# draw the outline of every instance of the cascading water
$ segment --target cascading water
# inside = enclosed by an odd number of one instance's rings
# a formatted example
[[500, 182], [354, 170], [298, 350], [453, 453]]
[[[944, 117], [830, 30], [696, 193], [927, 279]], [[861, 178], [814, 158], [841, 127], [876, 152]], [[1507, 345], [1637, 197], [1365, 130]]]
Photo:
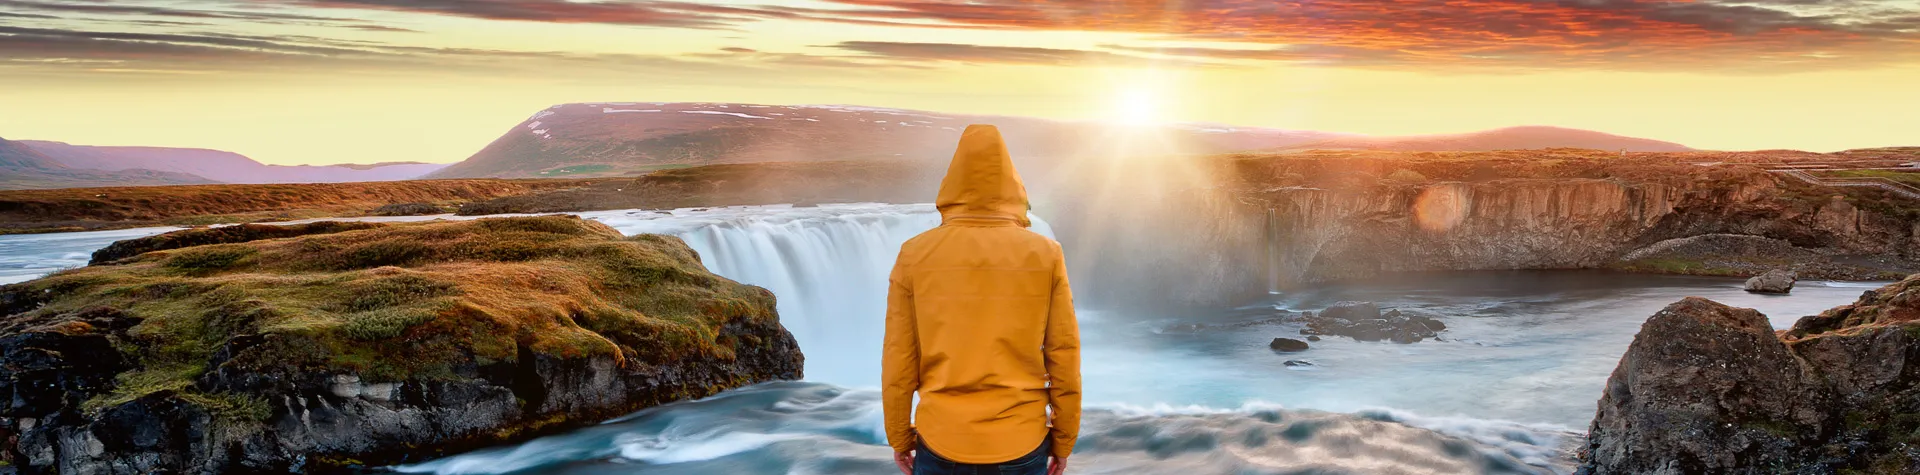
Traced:
[[[903, 205], [853, 204], [798, 208], [782, 205], [670, 211], [629, 211], [586, 213], [581, 216], [603, 222], [627, 234], [653, 233], [679, 236], [699, 253], [703, 264], [714, 273], [745, 283], [773, 290], [783, 325], [794, 334], [806, 356], [806, 379], [854, 387], [877, 387], [888, 275], [901, 245], [913, 236], [939, 225], [940, 217], [932, 204]], [[1032, 216], [1033, 231], [1052, 237], [1052, 231], [1043, 220]]]
[[[1775, 327], [1848, 301], [1873, 284], [1799, 282], [1791, 299], [1747, 294], [1736, 279], [1569, 272], [1487, 272], [1299, 288], [1256, 305], [1180, 315], [1081, 309], [1087, 413], [1074, 467], [1089, 473], [1561, 473], [1571, 470], [1571, 452], [1611, 369], [1645, 317], [1683, 296], [1700, 296], [1766, 313]], [[887, 273], [900, 244], [940, 220], [930, 205], [770, 206], [664, 211], [630, 210], [580, 213], [628, 233], [665, 233], [685, 238], [711, 271], [775, 291], [783, 323], [799, 338], [811, 382], [770, 383], [649, 409], [606, 424], [516, 444], [391, 469], [446, 474], [728, 473], [883, 474], [894, 471], [881, 429], [877, 390], [868, 389], [877, 379]], [[1339, 300], [1361, 300], [1446, 322], [1445, 339], [1405, 345], [1327, 337], [1304, 353], [1274, 354], [1267, 345], [1276, 336], [1297, 336], [1298, 324], [1273, 318], [1289, 309], [1318, 309]], [[87, 254], [112, 241], [166, 231], [151, 229], [0, 237], [0, 283], [26, 279], [85, 262]], [[1340, 233], [1292, 225], [1302, 217], [1278, 212], [1268, 224], [1271, 273], [1285, 277], [1303, 264], [1291, 255], [1307, 254]], [[377, 218], [381, 220], [421, 220], [441, 217]], [[1089, 258], [1128, 259], [1124, 254]]]

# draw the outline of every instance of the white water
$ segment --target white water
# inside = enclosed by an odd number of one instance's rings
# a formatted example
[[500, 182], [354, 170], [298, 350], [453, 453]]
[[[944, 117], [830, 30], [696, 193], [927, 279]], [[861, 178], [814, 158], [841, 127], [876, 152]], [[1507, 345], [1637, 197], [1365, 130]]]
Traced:
[[[784, 205], [662, 211], [622, 211], [582, 213], [582, 217], [601, 221], [627, 234], [652, 233], [679, 236], [695, 249], [708, 270], [737, 281], [770, 289], [776, 296], [783, 325], [794, 334], [806, 356], [806, 379], [854, 387], [877, 387], [888, 274], [901, 245], [907, 240], [938, 225], [941, 219], [933, 205], [848, 204], [801, 208]], [[1032, 230], [1052, 238], [1052, 232], [1044, 221], [1034, 216]]]
[[[1437, 274], [1310, 289], [1246, 307], [1185, 315], [1151, 315], [1082, 311], [1088, 413], [1076, 457], [1076, 473], [1563, 473], [1606, 378], [1646, 317], [1689, 294], [1763, 311], [1776, 327], [1853, 299], [1876, 284], [1802, 281], [1789, 297], [1746, 294], [1735, 279], [1572, 272], [1488, 272]], [[799, 337], [811, 383], [776, 383], [729, 391], [713, 398], [658, 407], [607, 424], [528, 442], [399, 467], [398, 471], [452, 474], [703, 473], [889, 474], [876, 390], [846, 388], [872, 386], [877, 368], [886, 274], [901, 241], [938, 223], [929, 205], [835, 205], [815, 208], [763, 207], [581, 213], [628, 233], [653, 232], [680, 236], [701, 253], [704, 265], [724, 276], [775, 290], [783, 323]], [[1406, 345], [1327, 338], [1307, 352], [1281, 355], [1266, 350], [1267, 339], [1296, 335], [1298, 324], [1265, 323], [1278, 309], [1313, 310], [1338, 300], [1366, 300], [1439, 319], [1449, 326], [1442, 340]], [[21, 280], [85, 262], [87, 254], [109, 242], [167, 230], [146, 229], [0, 237], [0, 279]], [[1193, 323], [1210, 324], [1208, 331], [1171, 333], [1162, 329]], [[1286, 366], [1288, 359], [1310, 360], [1314, 366]], [[417, 221], [445, 217], [380, 218]]]

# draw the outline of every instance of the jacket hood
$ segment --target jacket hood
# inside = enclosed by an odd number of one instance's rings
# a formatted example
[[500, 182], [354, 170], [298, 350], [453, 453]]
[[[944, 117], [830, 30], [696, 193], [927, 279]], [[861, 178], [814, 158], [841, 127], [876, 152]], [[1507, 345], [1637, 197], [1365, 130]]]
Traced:
[[995, 126], [977, 124], [966, 127], [935, 201], [944, 223], [962, 219], [1009, 220], [1022, 227], [1030, 226], [1027, 214], [1029, 207], [1028, 197], [1022, 180], [1017, 174], [1000, 133]]

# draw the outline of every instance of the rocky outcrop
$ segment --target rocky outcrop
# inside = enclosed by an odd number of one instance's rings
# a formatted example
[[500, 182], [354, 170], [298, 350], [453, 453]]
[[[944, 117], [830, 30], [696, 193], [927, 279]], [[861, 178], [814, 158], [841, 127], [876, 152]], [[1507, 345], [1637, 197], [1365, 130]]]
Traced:
[[1396, 343], [1409, 344], [1437, 337], [1438, 333], [1447, 329], [1443, 323], [1433, 318], [1417, 315], [1408, 315], [1396, 309], [1381, 313], [1374, 304], [1367, 302], [1340, 302], [1317, 314], [1309, 312], [1300, 317], [1306, 326], [1299, 332], [1304, 335], [1326, 335], [1343, 336], [1362, 341], [1377, 341], [1390, 340]]
[[168, 248], [0, 288], [0, 397], [14, 402], [0, 408], [0, 458], [23, 473], [98, 474], [195, 473], [327, 473], [418, 459], [590, 424], [639, 409], [764, 381], [801, 378], [802, 357], [792, 336], [778, 322], [771, 293], [709, 274], [689, 248], [675, 238], [647, 235], [627, 238], [599, 223], [568, 216], [393, 225], [295, 237]]
[[1298, 352], [1308, 350], [1310, 345], [1307, 342], [1288, 338], [1274, 338], [1269, 345], [1270, 349], [1281, 352]]
[[1744, 285], [1744, 290], [1751, 293], [1785, 294], [1790, 293], [1796, 281], [1796, 275], [1792, 272], [1778, 269], [1774, 269], [1748, 279]]
[[444, 209], [439, 206], [427, 203], [395, 203], [381, 206], [373, 210], [372, 214], [380, 216], [409, 216], [430, 215], [446, 213]]
[[[1191, 161], [1163, 167], [1148, 161], [1085, 183], [1071, 183], [1035, 208], [1053, 224], [1066, 247], [1084, 258], [1068, 260], [1095, 305], [1156, 305], [1145, 298], [1191, 305], [1222, 305], [1309, 283], [1358, 279], [1403, 272], [1527, 269], [1615, 269], [1643, 272], [1751, 277], [1774, 267], [1794, 270], [1809, 278], [1877, 280], [1920, 271], [1920, 203], [1868, 189], [1833, 189], [1779, 177], [1757, 165], [1732, 162], [1744, 156], [1602, 156], [1575, 150], [1537, 150], [1461, 154], [1332, 152], [1226, 157], [1197, 172]], [[1427, 180], [1394, 179], [1417, 174]]]
[[1900, 282], [1865, 294], [1855, 303], [1801, 319], [1789, 331], [1775, 332], [1757, 311], [1730, 307], [1700, 298], [1686, 298], [1654, 315], [1644, 325], [1609, 379], [1580, 457], [1585, 473], [1920, 473], [1920, 368], [1920, 274]]
[[90, 264], [103, 264], [146, 253], [206, 245], [242, 243], [267, 239], [277, 239], [378, 228], [385, 225], [380, 223], [340, 221], [321, 221], [309, 223], [288, 225], [245, 224], [180, 231], [133, 239], [117, 241], [92, 253]]

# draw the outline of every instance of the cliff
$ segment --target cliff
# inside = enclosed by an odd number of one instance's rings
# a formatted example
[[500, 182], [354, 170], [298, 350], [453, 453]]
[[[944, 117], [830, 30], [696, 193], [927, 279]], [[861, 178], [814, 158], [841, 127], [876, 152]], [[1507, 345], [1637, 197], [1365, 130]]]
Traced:
[[647, 407], [764, 381], [801, 378], [802, 357], [791, 335], [779, 325], [771, 292], [715, 276], [703, 269], [693, 251], [674, 238], [646, 234], [628, 238], [597, 222], [559, 216], [395, 225], [313, 225], [276, 233], [232, 232], [226, 228], [183, 231], [116, 248], [109, 261], [0, 289], [0, 393], [13, 402], [0, 410], [0, 457], [24, 473], [325, 473], [346, 467], [389, 464], [585, 425]]
[[1692, 297], [1672, 305], [1647, 320], [1608, 381], [1581, 457], [1583, 473], [1848, 473], [1903, 474], [1920, 471], [1920, 377], [1920, 274], [1864, 294], [1857, 302], [1799, 320], [1789, 331], [1775, 332], [1760, 313]]
[[[1843, 154], [1676, 153], [1621, 155], [1587, 149], [1458, 153], [1321, 152], [1216, 157], [1194, 172], [1192, 162], [1140, 162], [1100, 180], [1059, 182], [1050, 207], [1040, 207], [1070, 249], [1087, 256], [1128, 255], [1126, 263], [1077, 259], [1076, 284], [1087, 286], [1088, 301], [1120, 305], [1217, 305], [1288, 286], [1403, 272], [1512, 269], [1615, 269], [1640, 272], [1749, 276], [1774, 268], [1792, 268], [1804, 278], [1854, 280], [1894, 279], [1920, 269], [1920, 202], [1879, 189], [1823, 187], [1765, 171], [1781, 164], [1843, 158]], [[1146, 302], [1135, 298], [1144, 288], [1172, 298]], [[1892, 163], [1909, 155], [1868, 158]]]

